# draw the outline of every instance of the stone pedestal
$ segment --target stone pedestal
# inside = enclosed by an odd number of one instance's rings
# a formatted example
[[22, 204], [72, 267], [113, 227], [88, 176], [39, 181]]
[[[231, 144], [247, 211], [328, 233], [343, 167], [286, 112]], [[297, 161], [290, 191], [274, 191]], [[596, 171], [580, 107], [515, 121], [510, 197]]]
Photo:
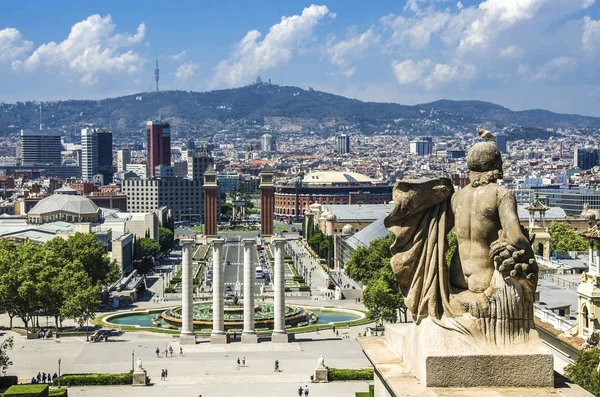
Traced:
[[133, 386], [146, 386], [147, 384], [147, 374], [145, 370], [141, 370], [137, 369], [139, 370], [134, 371], [132, 377], [133, 380], [132, 383]]
[[223, 281], [222, 277], [223, 273], [223, 257], [222, 259], [224, 240], [222, 239], [215, 239], [213, 242], [213, 282], [213, 328], [210, 340], [211, 344], [222, 344], [226, 343], [226, 337], [224, 327], [224, 312]]
[[242, 343], [257, 343], [258, 339], [255, 330], [255, 307], [254, 286], [256, 277], [255, 276], [255, 268], [251, 258], [254, 243], [254, 239], [244, 239], [243, 242], [244, 257], [243, 268], [243, 299], [244, 317], [242, 337]]
[[402, 361], [420, 381], [429, 387], [553, 387], [554, 383], [553, 356], [547, 352], [535, 330], [531, 331], [528, 342], [508, 347], [492, 346], [463, 335], [457, 332], [442, 328], [427, 318], [418, 326], [413, 323], [388, 325], [385, 330], [386, 340]]
[[[479, 397], [488, 397], [492, 396], [499, 397], [544, 397], [548, 396], [575, 397], [592, 397], [592, 395], [581, 388], [561, 377], [557, 377], [557, 384], [549, 387], [455, 387], [431, 388], [420, 382], [406, 366], [384, 337], [361, 337], [358, 341], [367, 357], [375, 369], [374, 388], [374, 396], [379, 397]], [[454, 375], [460, 371], [464, 371], [461, 367], [447, 369]], [[521, 367], [519, 362], [515, 366]]]
[[328, 383], [328, 369], [325, 367], [317, 367], [315, 370], [313, 378], [313, 383]]
[[192, 263], [192, 256], [193, 240], [189, 239], [185, 239], [181, 241], [182, 247], [182, 324], [179, 342], [181, 344], [195, 344], [195, 335], [193, 329], [193, 286]]
[[285, 286], [284, 263], [284, 251], [285, 239], [281, 238], [273, 238], [271, 244], [274, 249], [274, 280], [273, 284], [274, 294], [274, 327], [272, 335], [272, 343], [287, 343], [288, 339], [285, 324]]

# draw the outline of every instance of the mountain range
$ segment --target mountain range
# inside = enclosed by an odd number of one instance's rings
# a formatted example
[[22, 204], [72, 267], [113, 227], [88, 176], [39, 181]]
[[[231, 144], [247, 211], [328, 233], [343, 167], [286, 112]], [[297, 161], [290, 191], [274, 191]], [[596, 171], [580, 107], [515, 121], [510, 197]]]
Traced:
[[[261, 83], [238, 88], [201, 92], [171, 91], [144, 93], [100, 100], [74, 100], [42, 102], [43, 122], [46, 128], [57, 128], [75, 136], [84, 125], [109, 126], [118, 138], [141, 132], [147, 120], [160, 118], [171, 123], [173, 134], [180, 136], [213, 136], [217, 131], [237, 129], [251, 137], [264, 133], [266, 125], [279, 132], [312, 131], [319, 133], [332, 133], [341, 129], [369, 133], [397, 133], [411, 135], [430, 135], [449, 134], [472, 131], [480, 125], [490, 129], [508, 128], [509, 133], [531, 137], [553, 134], [546, 129], [568, 128], [573, 129], [600, 129], [600, 118], [570, 114], [559, 114], [544, 110], [515, 111], [489, 102], [443, 100], [411, 106], [389, 103], [365, 102], [315, 90]], [[21, 129], [37, 129], [39, 125], [39, 102], [0, 103], [0, 135], [14, 134]]]

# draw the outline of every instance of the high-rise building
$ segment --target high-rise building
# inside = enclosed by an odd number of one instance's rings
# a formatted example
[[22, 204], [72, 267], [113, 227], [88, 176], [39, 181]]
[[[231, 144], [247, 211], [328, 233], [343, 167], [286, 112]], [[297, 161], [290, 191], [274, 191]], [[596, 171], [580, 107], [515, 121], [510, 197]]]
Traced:
[[574, 151], [574, 166], [579, 168], [582, 170], [587, 170], [592, 168], [599, 164], [599, 149], [585, 148], [576, 148]]
[[188, 169], [187, 178], [190, 179], [202, 179], [205, 171], [208, 169], [209, 165], [213, 163], [213, 159], [210, 153], [207, 149], [203, 148], [197, 148], [193, 151], [188, 151], [186, 157]]
[[21, 130], [20, 139], [20, 148], [22, 163], [24, 165], [56, 165], [60, 166], [62, 162], [61, 151], [62, 151], [61, 132], [54, 130]]
[[117, 171], [120, 172], [126, 170], [126, 166], [131, 163], [131, 152], [128, 148], [124, 148], [124, 149], [118, 151], [117, 154]]
[[431, 155], [433, 151], [433, 145], [431, 137], [426, 137], [421, 139], [410, 141], [410, 153], [415, 155], [422, 156]]
[[160, 165], [171, 166], [171, 153], [170, 146], [171, 142], [170, 133], [170, 125], [167, 123], [159, 121], [147, 121], [147, 128], [148, 176], [155, 176], [155, 168]]
[[82, 178], [89, 181], [93, 180], [95, 175], [99, 174], [102, 175], [102, 180], [104, 184], [108, 184], [112, 182], [113, 171], [112, 167], [113, 163], [112, 144], [112, 130], [104, 128], [85, 128], [81, 130], [82, 154]]
[[272, 153], [276, 151], [275, 142], [272, 135], [268, 134], [263, 134], [261, 140], [261, 150], [264, 152], [268, 153]]
[[507, 149], [507, 135], [503, 133], [500, 133], [496, 135], [496, 143], [498, 150], [502, 153], [506, 153]]
[[341, 134], [336, 137], [336, 150], [338, 154], [345, 154], [350, 153], [350, 137], [346, 134]]

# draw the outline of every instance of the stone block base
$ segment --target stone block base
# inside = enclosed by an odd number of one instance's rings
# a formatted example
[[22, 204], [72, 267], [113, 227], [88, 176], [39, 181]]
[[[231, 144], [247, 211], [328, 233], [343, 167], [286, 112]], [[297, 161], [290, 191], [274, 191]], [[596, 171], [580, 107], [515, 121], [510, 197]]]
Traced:
[[246, 333], [248, 334], [242, 334], [241, 339], [241, 343], [248, 344], [254, 344], [258, 343], [258, 338], [257, 334], [252, 334]]
[[315, 371], [313, 379], [313, 383], [328, 383], [328, 369], [326, 368], [316, 368]]
[[289, 342], [289, 338], [287, 333], [273, 333], [272, 336], [272, 340], [271, 338], [272, 343], [287, 343]]
[[133, 372], [132, 376], [133, 380], [132, 385], [135, 386], [146, 386], [147, 374], [145, 370], [137, 370]]
[[[593, 397], [592, 395], [578, 386], [569, 382], [563, 378], [557, 375], [556, 384], [549, 387], [448, 387], [439, 388], [428, 387], [417, 379], [383, 337], [361, 337], [358, 341], [367, 357], [375, 369], [374, 388], [374, 397], [381, 397], [488, 397], [492, 396], [499, 397], [545, 397], [549, 396], [566, 397]], [[454, 373], [464, 370], [461, 368], [448, 368]], [[479, 373], [472, 376], [481, 376]]]
[[210, 344], [226, 344], [227, 342], [227, 338], [225, 334], [211, 334], [210, 339]]
[[195, 334], [191, 333], [192, 334], [185, 334], [181, 333], [179, 339], [179, 344], [182, 345], [192, 345], [196, 344], [196, 339]]
[[386, 339], [390, 346], [404, 363], [421, 382], [430, 387], [552, 387], [554, 383], [553, 356], [547, 352], [535, 330], [531, 331], [528, 342], [508, 347], [492, 346], [463, 335], [455, 331], [445, 329], [432, 322], [429, 318], [422, 321], [420, 325], [410, 324], [395, 324], [387, 326], [385, 331]]

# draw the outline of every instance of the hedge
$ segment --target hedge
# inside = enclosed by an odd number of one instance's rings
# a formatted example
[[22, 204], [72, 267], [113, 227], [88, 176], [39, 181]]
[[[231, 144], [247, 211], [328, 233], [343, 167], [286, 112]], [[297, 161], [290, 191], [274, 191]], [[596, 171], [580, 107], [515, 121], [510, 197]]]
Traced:
[[369, 368], [365, 369], [348, 369], [328, 368], [328, 381], [336, 381], [359, 380], [374, 380], [374, 370]]
[[10, 386], [17, 385], [18, 383], [18, 377], [16, 376], [4, 376], [0, 377], [0, 389], [6, 389], [10, 387]]
[[[108, 374], [102, 373], [76, 374], [69, 374], [61, 375], [60, 380], [61, 386], [81, 386], [104, 385], [130, 385], [133, 383], [132, 372], [127, 373]], [[58, 378], [53, 380], [53, 385], [58, 385]]]
[[60, 388], [62, 389], [50, 389], [49, 392], [49, 397], [68, 397], [68, 393], [66, 388], [64, 389]]
[[49, 388], [47, 384], [29, 384], [27, 385], [14, 385], [9, 388], [3, 395], [5, 397], [49, 397]]

